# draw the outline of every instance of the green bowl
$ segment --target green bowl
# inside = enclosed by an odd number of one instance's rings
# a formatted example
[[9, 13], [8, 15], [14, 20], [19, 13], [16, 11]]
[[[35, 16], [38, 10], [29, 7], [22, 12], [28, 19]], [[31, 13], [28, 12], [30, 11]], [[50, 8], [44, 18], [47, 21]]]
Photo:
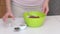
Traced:
[[[32, 27], [38, 27], [43, 25], [44, 23], [44, 22], [46, 15], [44, 13], [37, 11], [32, 11], [28, 12], [25, 12], [24, 15], [24, 19], [27, 25], [27, 26]], [[39, 16], [39, 18], [29, 18], [29, 16]]]

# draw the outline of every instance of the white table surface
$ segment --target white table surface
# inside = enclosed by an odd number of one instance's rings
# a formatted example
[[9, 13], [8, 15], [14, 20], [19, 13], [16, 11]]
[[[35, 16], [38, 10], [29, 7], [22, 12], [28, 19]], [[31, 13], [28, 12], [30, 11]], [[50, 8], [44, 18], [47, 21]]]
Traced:
[[[3, 22], [1, 18], [0, 21], [0, 34], [60, 34], [60, 16], [47, 16], [45, 23], [42, 27], [36, 28], [32, 28], [28, 27], [24, 30], [23, 31], [15, 32], [12, 30], [11, 31], [11, 27], [7, 28], [4, 28], [2, 25]], [[21, 18], [16, 18], [18, 20]]]

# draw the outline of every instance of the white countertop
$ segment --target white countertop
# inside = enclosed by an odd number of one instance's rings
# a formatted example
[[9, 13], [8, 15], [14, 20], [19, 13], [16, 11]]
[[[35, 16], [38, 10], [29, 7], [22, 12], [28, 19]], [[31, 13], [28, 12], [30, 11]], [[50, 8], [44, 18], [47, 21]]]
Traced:
[[[15, 32], [12, 30], [11, 31], [11, 27], [7, 28], [2, 27], [2, 23], [3, 23], [2, 19], [0, 19], [0, 34], [60, 34], [60, 16], [47, 16], [45, 23], [42, 27], [36, 28], [32, 28], [28, 27], [24, 30], [23, 31]], [[17, 20], [22, 18], [16, 18]]]

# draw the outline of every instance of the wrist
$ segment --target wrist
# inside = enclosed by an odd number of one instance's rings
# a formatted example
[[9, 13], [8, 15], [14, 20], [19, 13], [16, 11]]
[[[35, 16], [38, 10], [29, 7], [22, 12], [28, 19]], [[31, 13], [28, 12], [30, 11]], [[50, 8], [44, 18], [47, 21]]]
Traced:
[[7, 11], [7, 13], [13, 13], [11, 11]]
[[45, 0], [44, 4], [45, 2], [45, 4], [49, 4], [49, 0]]

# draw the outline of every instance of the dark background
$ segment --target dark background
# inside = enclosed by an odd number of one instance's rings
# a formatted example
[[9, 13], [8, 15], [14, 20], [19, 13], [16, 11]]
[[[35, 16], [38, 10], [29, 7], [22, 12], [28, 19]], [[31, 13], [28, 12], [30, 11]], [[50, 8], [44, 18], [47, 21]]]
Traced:
[[49, 10], [50, 8], [48, 15], [60, 15], [60, 0], [50, 0], [49, 5]]

